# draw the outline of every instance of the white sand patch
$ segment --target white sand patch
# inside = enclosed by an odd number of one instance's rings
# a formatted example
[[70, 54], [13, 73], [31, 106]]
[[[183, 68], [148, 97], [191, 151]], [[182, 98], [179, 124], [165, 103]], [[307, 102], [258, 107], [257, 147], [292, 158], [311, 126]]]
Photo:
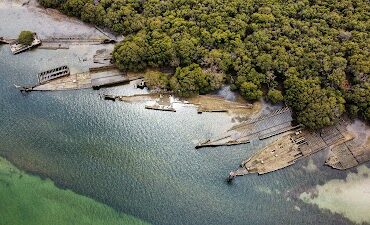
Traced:
[[352, 132], [355, 136], [355, 137], [363, 142], [364, 145], [370, 136], [370, 130], [369, 126], [364, 123], [364, 122], [357, 119], [353, 123], [347, 126], [348, 131]]
[[314, 172], [318, 170], [318, 169], [314, 162], [312, 158], [311, 157], [308, 161], [307, 166], [303, 166], [303, 169], [307, 171], [308, 172]]
[[310, 193], [305, 192], [300, 195], [300, 199], [307, 203], [314, 204], [323, 209], [328, 209], [334, 213], [340, 213], [345, 217], [356, 223], [370, 222], [370, 169], [364, 165], [359, 167], [358, 168], [358, 173], [349, 173], [345, 180], [334, 179], [321, 186], [317, 185], [314, 191]]

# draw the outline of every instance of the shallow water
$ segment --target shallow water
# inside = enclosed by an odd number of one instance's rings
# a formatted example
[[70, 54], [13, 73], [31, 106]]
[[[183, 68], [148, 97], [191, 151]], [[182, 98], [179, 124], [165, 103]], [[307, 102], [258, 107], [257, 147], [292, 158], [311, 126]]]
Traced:
[[[144, 110], [144, 103], [129, 103], [105, 101], [99, 98], [99, 93], [132, 94], [141, 91], [132, 89], [132, 85], [107, 89], [58, 92], [31, 93], [23, 95], [14, 88], [13, 84], [27, 84], [36, 82], [36, 74], [43, 70], [65, 64], [69, 65], [73, 71], [87, 70], [90, 63], [79, 60], [84, 57], [89, 59], [98, 46], [77, 46], [67, 50], [52, 51], [39, 49], [13, 56], [7, 46], [0, 46], [0, 125], [0, 155], [4, 156], [20, 168], [52, 179], [59, 185], [107, 204], [122, 212], [127, 213], [157, 225], [193, 224], [350, 224], [347, 219], [302, 202], [298, 197], [303, 190], [334, 178], [343, 178], [347, 174], [323, 166], [325, 152], [315, 155], [310, 163], [314, 163], [318, 169], [312, 170], [307, 169], [308, 160], [303, 160], [286, 169], [262, 176], [253, 175], [239, 178], [231, 185], [224, 182], [228, 172], [235, 169], [241, 161], [268, 143], [256, 141], [246, 145], [195, 150], [197, 140], [209, 138], [226, 130], [230, 125], [231, 118], [224, 114], [215, 114], [205, 113], [198, 115], [193, 107], [180, 107], [176, 113]], [[0, 9], [0, 18], [13, 16], [14, 20], [0, 20], [0, 36], [11, 36], [26, 28], [44, 32], [60, 33], [81, 26], [71, 22], [61, 22], [64, 26], [34, 27], [33, 23], [61, 23], [47, 16], [38, 19], [39, 12], [22, 7], [7, 8], [3, 5]], [[94, 35], [96, 31], [85, 27], [84, 33]], [[13, 23], [19, 24], [13, 27], [8, 24]]]
[[306, 202], [317, 205], [321, 208], [328, 209], [334, 212], [343, 214], [354, 222], [361, 224], [361, 223], [370, 222], [370, 214], [368, 213], [370, 210], [370, 176], [369, 178], [370, 169], [362, 165], [358, 167], [357, 173], [349, 173], [345, 180], [337, 180], [335, 179], [328, 182], [323, 185], [317, 185], [313, 193], [305, 192], [300, 195], [301, 199]]
[[20, 171], [7, 161], [0, 157], [0, 213], [1, 217], [0, 224], [4, 224], [21, 225], [25, 224], [32, 225], [45, 225], [82, 224], [86, 225], [93, 224], [109, 224], [120, 225], [124, 224], [141, 225], [147, 225], [144, 222], [127, 215], [120, 213], [105, 205], [83, 196], [76, 194], [69, 190], [62, 190], [58, 188], [49, 180], [42, 180], [38, 177], [26, 174]]

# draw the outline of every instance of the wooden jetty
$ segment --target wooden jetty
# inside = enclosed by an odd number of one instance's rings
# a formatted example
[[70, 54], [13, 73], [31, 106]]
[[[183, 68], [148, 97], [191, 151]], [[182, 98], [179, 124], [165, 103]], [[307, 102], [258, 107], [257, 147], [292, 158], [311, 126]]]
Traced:
[[39, 73], [38, 74], [38, 80], [39, 84], [43, 84], [50, 81], [61, 77], [68, 76], [70, 75], [70, 71], [68, 67], [69, 66], [63, 65], [65, 66], [62, 66], [49, 70]]
[[23, 86], [13, 85], [22, 92], [29, 92], [33, 91], [34, 87], [38, 86], [37, 85], [31, 86]]
[[243, 176], [249, 174], [248, 170], [247, 170], [243, 167], [238, 168], [237, 170], [233, 171], [230, 172], [226, 180], [230, 183], [231, 182], [235, 179], [235, 177], [239, 176]]
[[[22, 45], [18, 43], [17, 39], [10, 38], [0, 37], [0, 44], [9, 44], [11, 50], [13, 54], [17, 54], [38, 46], [43, 49], [50, 49], [54, 50], [59, 49], [68, 49], [70, 45], [77, 44], [87, 44], [92, 45], [105, 44], [116, 43], [116, 39], [105, 35], [107, 37], [101, 38], [96, 38], [74, 37], [50, 37], [42, 39], [38, 38], [37, 34], [34, 32], [34, 40], [31, 45], [27, 46]], [[99, 60], [111, 60], [111, 56], [108, 55]]]
[[125, 96], [121, 95], [116, 95], [118, 96], [107, 94], [103, 94], [102, 96], [104, 100], [112, 100], [114, 99], [119, 101], [128, 102], [139, 102], [153, 100], [160, 98], [160, 94], [158, 93], [151, 93], [149, 94], [138, 94]]

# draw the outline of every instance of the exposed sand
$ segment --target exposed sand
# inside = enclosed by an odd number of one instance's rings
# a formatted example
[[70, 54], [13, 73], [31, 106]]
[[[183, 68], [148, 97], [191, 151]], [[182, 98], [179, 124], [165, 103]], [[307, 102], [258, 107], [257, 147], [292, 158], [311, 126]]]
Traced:
[[365, 144], [368, 144], [370, 139], [369, 140], [370, 134], [370, 130], [369, 126], [364, 123], [364, 122], [357, 119], [354, 122], [347, 127], [348, 130], [355, 135], [355, 137], [362, 141], [364, 145]]
[[245, 116], [249, 118], [250, 116], [255, 114], [259, 112], [261, 110], [261, 106], [260, 102], [255, 102], [257, 103], [251, 104], [247, 103], [244, 99], [240, 98], [237, 98], [236, 101], [230, 101], [226, 100], [222, 97], [210, 95], [200, 95], [195, 97], [187, 98], [186, 100], [193, 104], [198, 106], [202, 111], [223, 110], [227, 110], [230, 114], [241, 117]]
[[[211, 111], [224, 110], [232, 116], [236, 117], [240, 120], [246, 119], [260, 112], [261, 108], [261, 103], [257, 102], [253, 104], [250, 104], [241, 99], [237, 99], [237, 101], [228, 101], [222, 97], [211, 95], [200, 95], [194, 97], [188, 98], [174, 99], [175, 103], [195, 105], [200, 111], [206, 112]], [[157, 100], [159, 104], [164, 105], [170, 105], [170, 100], [171, 94], [165, 93], [158, 93], [150, 92], [152, 93], [134, 95], [130, 96], [119, 96], [118, 99], [122, 101], [129, 102], [135, 102], [146, 101]]]
[[303, 170], [304, 169], [308, 172], [314, 172], [318, 170], [318, 168], [316, 164], [314, 162], [312, 158], [309, 158], [308, 163], [307, 161], [307, 166], [303, 166]]
[[358, 167], [358, 173], [349, 173], [346, 179], [344, 180], [335, 179], [330, 181], [323, 185], [317, 185], [315, 189], [309, 193], [305, 192], [300, 195], [300, 199], [307, 203], [316, 205], [322, 209], [327, 209], [334, 213], [338, 213], [356, 223], [370, 223], [370, 169], [364, 165]]

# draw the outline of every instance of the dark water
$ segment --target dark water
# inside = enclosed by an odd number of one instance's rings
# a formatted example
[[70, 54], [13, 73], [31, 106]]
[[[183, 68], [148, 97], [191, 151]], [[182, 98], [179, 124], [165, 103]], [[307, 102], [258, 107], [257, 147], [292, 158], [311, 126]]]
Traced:
[[[262, 176], [248, 176], [237, 179], [232, 185], [226, 183], [225, 178], [229, 171], [235, 169], [242, 160], [267, 143], [257, 141], [247, 145], [196, 150], [194, 148], [196, 141], [210, 137], [227, 129], [231, 120], [228, 116], [220, 114], [197, 114], [195, 109], [190, 107], [182, 107], [175, 113], [158, 112], [145, 110], [142, 103], [129, 103], [104, 101], [99, 98], [99, 93], [115, 93], [126, 94], [133, 93], [131, 86], [110, 89], [35, 93], [23, 95], [14, 88], [13, 84], [24, 84], [36, 82], [36, 73], [66, 63], [76, 70], [86, 69], [88, 65], [82, 64], [77, 60], [92, 50], [85, 47], [59, 51], [37, 50], [15, 56], [11, 55], [8, 46], [0, 46], [0, 155], [4, 156], [20, 168], [53, 179], [57, 184], [105, 203], [120, 211], [139, 217], [151, 223], [160, 225], [217, 224], [349, 224], [344, 218], [305, 204], [295, 198], [299, 192], [313, 185], [324, 183], [326, 180], [345, 176], [345, 172], [338, 172], [325, 167], [319, 167], [320, 171], [308, 172], [301, 167], [308, 164], [306, 159], [286, 169]], [[314, 162], [318, 165], [323, 164], [325, 152], [314, 157]]]

